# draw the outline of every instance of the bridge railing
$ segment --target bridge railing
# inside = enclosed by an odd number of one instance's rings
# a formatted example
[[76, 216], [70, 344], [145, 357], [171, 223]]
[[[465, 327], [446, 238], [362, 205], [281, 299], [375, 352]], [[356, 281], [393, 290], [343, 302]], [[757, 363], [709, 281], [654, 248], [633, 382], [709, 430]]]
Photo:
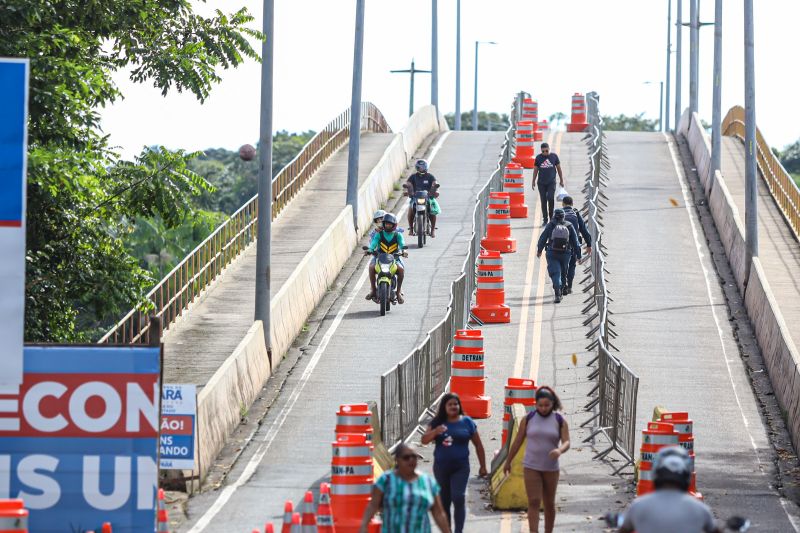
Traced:
[[[255, 195], [224, 222], [188, 255], [146, 295], [154, 310], [131, 309], [98, 343], [133, 344], [148, 343], [154, 332], [149, 317], [153, 315], [160, 318], [159, 334], [163, 333], [218, 276], [221, 272], [255, 240], [258, 216], [258, 195]], [[273, 221], [321, 166], [348, 141], [350, 124], [350, 108], [329, 123], [308, 142], [293, 160], [272, 179], [273, 208], [272, 215]], [[363, 102], [361, 106], [361, 131], [382, 132], [392, 132], [378, 107], [371, 103]]]
[[[772, 195], [790, 226], [796, 238], [800, 239], [800, 190], [792, 177], [772, 151], [758, 128], [756, 128], [757, 146], [757, 161], [759, 170]], [[728, 112], [722, 124], [722, 134], [728, 136], [735, 136], [745, 143], [745, 110], [740, 106], [734, 106]]]
[[420, 428], [421, 419], [430, 413], [430, 409], [447, 390], [451, 373], [450, 361], [453, 339], [457, 330], [466, 327], [470, 316], [470, 307], [476, 284], [476, 260], [481, 248], [480, 241], [486, 230], [486, 214], [490, 192], [503, 190], [503, 170], [506, 164], [511, 161], [516, 122], [523, 98], [528, 97], [527, 93], [520, 93], [514, 102], [509, 116], [511, 123], [505, 133], [505, 137], [498, 158], [498, 165], [486, 184], [478, 194], [473, 212], [473, 232], [461, 274], [451, 285], [450, 298], [445, 317], [429, 332], [424, 341], [399, 363], [381, 376], [380, 422], [383, 442], [390, 448], [407, 439]]

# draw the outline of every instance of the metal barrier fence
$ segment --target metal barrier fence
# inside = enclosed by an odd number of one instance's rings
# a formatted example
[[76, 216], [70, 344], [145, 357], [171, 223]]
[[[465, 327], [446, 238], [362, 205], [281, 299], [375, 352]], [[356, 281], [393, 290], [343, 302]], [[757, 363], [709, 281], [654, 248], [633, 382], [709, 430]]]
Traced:
[[480, 249], [480, 240], [485, 235], [489, 192], [501, 191], [503, 186], [503, 170], [506, 164], [511, 161], [517, 117], [524, 98], [529, 97], [528, 93], [518, 93], [509, 115], [511, 123], [505, 133], [505, 137], [498, 159], [498, 165], [486, 184], [478, 194], [473, 212], [473, 232], [461, 274], [451, 285], [450, 298], [445, 318], [430, 331], [424, 341], [399, 363], [381, 376], [380, 422], [383, 441], [390, 449], [408, 438], [418, 429], [420, 421], [447, 389], [451, 371], [450, 362], [452, 343], [456, 331], [467, 326], [472, 298], [476, 285], [476, 262]]
[[614, 324], [610, 317], [607, 281], [606, 251], [602, 221], [607, 197], [602, 191], [606, 184], [609, 165], [598, 105], [599, 96], [593, 92], [586, 95], [590, 129], [587, 139], [590, 167], [584, 189], [586, 200], [583, 211], [592, 240], [592, 251], [590, 264], [585, 271], [589, 275], [583, 281], [592, 281], [583, 291], [589, 293], [583, 313], [589, 315], [583, 325], [593, 325], [587, 335], [592, 341], [587, 350], [597, 349], [597, 354], [588, 365], [598, 365], [588, 378], [598, 382], [589, 394], [592, 399], [584, 408], [595, 413], [582, 427], [594, 423], [592, 433], [583, 442], [588, 442], [603, 433], [609, 441], [611, 446], [595, 455], [594, 459], [600, 459], [615, 450], [624, 457], [625, 463], [613, 473], [617, 474], [634, 463], [636, 413], [639, 378], [628, 366], [609, 352], [609, 347], [616, 350], [611, 341], [616, 335], [612, 328]]
[[[255, 195], [201, 243], [146, 295], [155, 309], [144, 311], [133, 309], [97, 342], [100, 343], [127, 344], [148, 343], [152, 334], [149, 316], [154, 314], [160, 318], [160, 335], [179, 317], [202, 291], [246, 248], [255, 240], [258, 215], [257, 203], [259, 195]], [[303, 148], [300, 153], [273, 178], [272, 185], [273, 200], [272, 219], [276, 217], [326, 160], [332, 156], [348, 140], [350, 123], [349, 107], [313, 137]], [[392, 132], [385, 119], [374, 104], [364, 101], [361, 105], [361, 131]]]
[[[769, 190], [788, 222], [796, 237], [800, 239], [800, 189], [775, 155], [757, 127], [756, 129], [757, 145], [757, 160], [759, 171], [767, 185]], [[740, 106], [735, 106], [729, 110], [721, 126], [723, 135], [736, 137], [745, 143], [745, 110]]]

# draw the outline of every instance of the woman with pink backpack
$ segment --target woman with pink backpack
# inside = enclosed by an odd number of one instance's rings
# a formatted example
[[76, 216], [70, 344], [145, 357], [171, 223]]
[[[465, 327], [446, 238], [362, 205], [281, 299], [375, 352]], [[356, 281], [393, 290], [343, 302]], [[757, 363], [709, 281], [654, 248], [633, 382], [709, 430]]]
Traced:
[[505, 463], [504, 470], [507, 475], [510, 471], [512, 461], [526, 439], [525, 455], [523, 461], [525, 486], [528, 499], [528, 513], [529, 529], [531, 533], [538, 533], [540, 503], [544, 509], [545, 533], [552, 533], [556, 514], [555, 499], [560, 470], [558, 458], [570, 448], [569, 428], [567, 422], [558, 412], [561, 408], [561, 402], [551, 387], [543, 386], [538, 388], [535, 395], [536, 409], [532, 411], [521, 421], [519, 430], [512, 444]]

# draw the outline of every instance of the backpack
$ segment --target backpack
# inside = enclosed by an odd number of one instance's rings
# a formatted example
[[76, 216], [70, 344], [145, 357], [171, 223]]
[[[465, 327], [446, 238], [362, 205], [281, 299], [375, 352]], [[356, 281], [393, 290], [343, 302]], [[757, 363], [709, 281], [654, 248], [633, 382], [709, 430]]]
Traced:
[[565, 252], [569, 250], [570, 246], [570, 238], [569, 227], [565, 224], [557, 223], [553, 228], [551, 233], [550, 242], [551, 250], [559, 252]]
[[[552, 413], [556, 416], [557, 423], [558, 421], [559, 430], [561, 430], [563, 426], [564, 420], [563, 416], [557, 412]], [[537, 413], [536, 409], [526, 414], [526, 422], [529, 423]]]
[[582, 241], [580, 233], [578, 230], [579, 226], [579, 222], [578, 215], [574, 208], [564, 208], [565, 214], [565, 221], [569, 222], [575, 229], [578, 237], [578, 242], [581, 243]]

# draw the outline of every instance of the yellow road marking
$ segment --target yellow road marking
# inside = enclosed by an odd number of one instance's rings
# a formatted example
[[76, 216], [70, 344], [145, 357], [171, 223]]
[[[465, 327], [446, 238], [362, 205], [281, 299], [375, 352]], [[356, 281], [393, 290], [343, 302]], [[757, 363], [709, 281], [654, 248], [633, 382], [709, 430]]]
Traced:
[[500, 533], [511, 533], [511, 526], [512, 516], [510, 513], [504, 512], [501, 516]]
[[[534, 317], [533, 332], [531, 344], [531, 354], [530, 358], [531, 362], [529, 377], [535, 381], [537, 380], [539, 366], [540, 364], [543, 307], [544, 287], [545, 287], [544, 276], [546, 269], [544, 256], [540, 261], [537, 283], [537, 293], [534, 305]], [[563, 131], [559, 131], [556, 140], [554, 150], [556, 153], [560, 152], [561, 144], [563, 137]]]

